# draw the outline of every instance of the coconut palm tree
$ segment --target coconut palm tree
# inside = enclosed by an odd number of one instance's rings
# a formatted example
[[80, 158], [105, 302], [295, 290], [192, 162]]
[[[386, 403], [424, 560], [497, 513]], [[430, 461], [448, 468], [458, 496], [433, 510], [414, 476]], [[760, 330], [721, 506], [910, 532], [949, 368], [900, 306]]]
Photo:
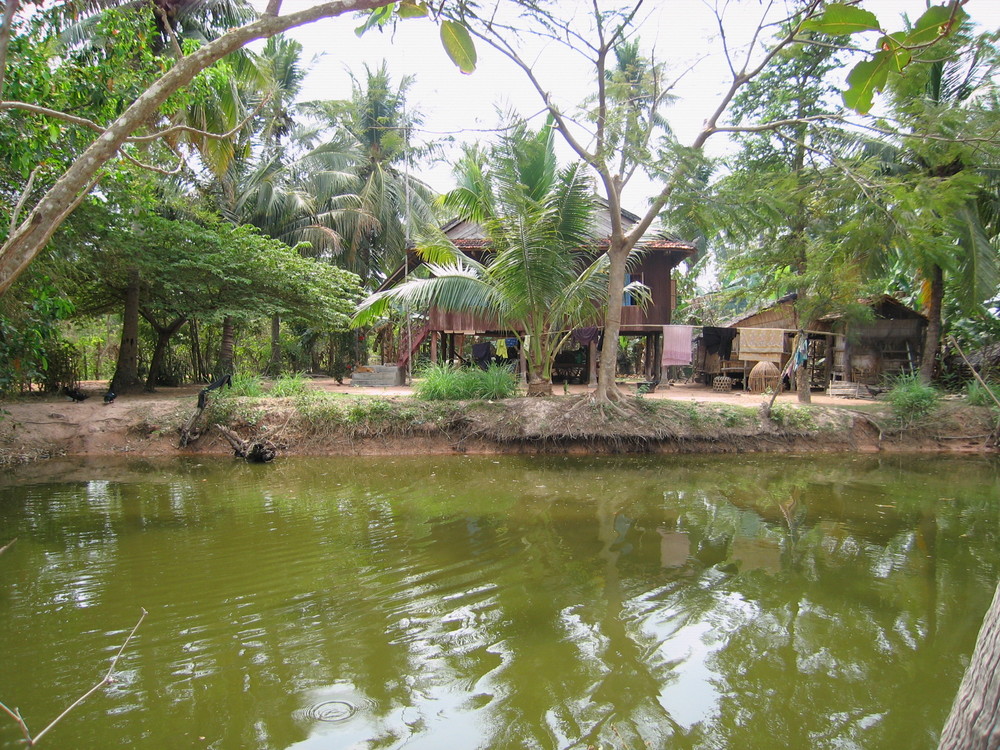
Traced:
[[363, 280], [372, 280], [388, 273], [401, 262], [409, 236], [435, 223], [433, 206], [434, 194], [430, 187], [411, 173], [411, 166], [415, 160], [428, 155], [434, 148], [416, 146], [412, 141], [413, 129], [421, 123], [419, 114], [407, 105], [406, 94], [413, 81], [412, 76], [406, 76], [395, 87], [384, 62], [376, 70], [367, 67], [364, 79], [353, 77], [353, 95], [349, 101], [311, 102], [302, 109], [336, 126], [352, 152], [354, 184], [350, 192], [359, 199], [359, 211], [338, 213], [336, 229], [344, 241], [339, 262], [346, 268], [359, 274]]
[[[551, 394], [551, 365], [573, 327], [599, 322], [602, 312], [596, 301], [602, 298], [607, 288], [608, 256], [586, 251], [593, 245], [595, 204], [593, 186], [582, 165], [575, 164], [561, 170], [557, 167], [551, 126], [533, 134], [520, 122], [492, 150], [469, 149], [458, 166], [459, 187], [446, 195], [443, 204], [458, 211], [460, 217], [481, 224], [489, 241], [489, 253], [482, 262], [463, 254], [440, 236], [417, 247], [430, 264], [431, 278], [415, 279], [368, 297], [355, 317], [355, 326], [369, 323], [386, 313], [393, 303], [404, 303], [410, 310], [436, 306], [444, 310], [471, 312], [496, 319], [500, 326], [517, 332], [529, 369], [529, 395]], [[629, 291], [643, 292], [638, 286]]]

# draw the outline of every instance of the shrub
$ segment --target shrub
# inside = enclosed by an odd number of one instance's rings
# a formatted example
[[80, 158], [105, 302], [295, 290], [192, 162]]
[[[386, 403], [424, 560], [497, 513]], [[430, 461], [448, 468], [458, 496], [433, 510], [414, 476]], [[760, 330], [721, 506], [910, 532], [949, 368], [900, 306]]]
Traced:
[[296, 373], [291, 375], [282, 375], [277, 378], [271, 387], [269, 394], [274, 397], [285, 397], [298, 396], [304, 393], [308, 390], [308, 379], [300, 373]]
[[517, 381], [512, 369], [491, 364], [487, 370], [464, 368], [456, 368], [446, 364], [432, 364], [423, 370], [420, 378], [415, 385], [415, 396], [423, 400], [459, 400], [482, 399], [497, 400], [511, 397], [517, 394]]
[[909, 424], [921, 419], [931, 413], [937, 405], [941, 395], [939, 391], [933, 387], [921, 383], [915, 374], [899, 375], [893, 383], [887, 395], [888, 400], [895, 415], [901, 423]]

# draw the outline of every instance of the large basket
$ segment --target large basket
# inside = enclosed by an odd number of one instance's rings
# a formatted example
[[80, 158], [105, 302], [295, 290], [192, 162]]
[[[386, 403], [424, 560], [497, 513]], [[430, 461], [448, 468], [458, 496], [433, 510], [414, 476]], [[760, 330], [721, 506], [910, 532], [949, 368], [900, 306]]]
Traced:
[[761, 361], [756, 364], [749, 373], [749, 390], [753, 393], [763, 393], [769, 390], [774, 391], [778, 389], [780, 385], [780, 371], [774, 363], [767, 361]]

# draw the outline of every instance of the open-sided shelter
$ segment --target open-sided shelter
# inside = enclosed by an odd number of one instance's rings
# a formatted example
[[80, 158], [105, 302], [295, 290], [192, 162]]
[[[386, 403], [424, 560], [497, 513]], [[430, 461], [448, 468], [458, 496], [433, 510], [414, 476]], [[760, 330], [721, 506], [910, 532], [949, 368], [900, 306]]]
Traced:
[[[915, 372], [919, 367], [927, 321], [926, 317], [888, 294], [862, 301], [871, 309], [871, 319], [857, 320], [838, 314], [827, 315], [812, 323], [807, 331], [808, 349], [806, 364], [812, 388], [827, 388], [832, 381], [876, 386], [888, 377], [906, 372]], [[770, 305], [749, 311], [725, 326], [737, 331], [727, 357], [708, 344], [712, 339], [703, 335], [696, 346], [695, 370], [704, 382], [711, 383], [718, 376], [728, 376], [737, 384], [747, 387], [750, 371], [760, 359], [756, 354], [747, 354], [747, 340], [753, 329], [781, 332], [774, 362], [783, 370], [791, 354], [791, 345], [798, 328], [798, 320], [794, 308], [795, 294], [790, 294]]]

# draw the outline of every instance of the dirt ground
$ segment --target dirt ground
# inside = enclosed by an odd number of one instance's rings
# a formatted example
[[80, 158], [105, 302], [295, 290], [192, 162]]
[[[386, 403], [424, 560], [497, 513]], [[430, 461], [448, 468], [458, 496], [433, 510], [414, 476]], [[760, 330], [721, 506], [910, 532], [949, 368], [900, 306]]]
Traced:
[[[196, 385], [123, 395], [107, 406], [102, 399], [105, 382], [84, 382], [80, 388], [91, 396], [79, 404], [59, 395], [30, 396], [0, 405], [0, 457], [10, 463], [55, 455], [108, 455], [133, 453], [143, 455], [178, 455], [178, 426], [195, 413], [198, 392], [201, 387]], [[655, 401], [679, 401], [712, 404], [729, 404], [757, 408], [768, 397], [739, 391], [719, 393], [700, 385], [678, 383], [660, 386], [644, 398]], [[309, 385], [313, 389], [350, 396], [404, 400], [413, 396], [411, 387], [355, 388], [348, 384], [341, 385], [332, 379], [313, 379]], [[845, 399], [814, 393], [812, 401], [814, 406], [847, 409], [856, 412], [876, 408], [877, 402], [866, 399]], [[197, 451], [201, 453], [231, 453], [230, 445], [217, 436], [200, 440]], [[567, 403], [588, 392], [588, 386], [559, 386], [554, 388], [557, 399], [567, 398]], [[783, 393], [778, 396], [777, 403], [797, 404], [796, 393]], [[383, 450], [389, 452], [397, 450], [392, 441], [387, 441]], [[340, 452], [337, 445], [329, 445], [327, 453]], [[409, 449], [417, 448], [411, 439]], [[635, 390], [631, 384], [626, 390]]]

